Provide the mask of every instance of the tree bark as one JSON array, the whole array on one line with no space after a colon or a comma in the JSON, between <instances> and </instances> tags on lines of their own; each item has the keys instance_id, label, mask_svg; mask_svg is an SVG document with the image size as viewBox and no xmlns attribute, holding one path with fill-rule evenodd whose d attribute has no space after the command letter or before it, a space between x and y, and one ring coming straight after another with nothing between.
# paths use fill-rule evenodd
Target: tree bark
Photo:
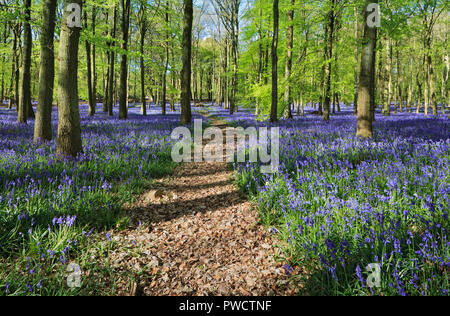
<instances>
[{"instance_id":1,"label":"tree bark","mask_svg":"<svg viewBox=\"0 0 450 316\"><path fill-rule=\"evenodd\" d=\"M113 116L113 102L114 104L116 98L114 97L115 91L114 87L115 85L115 74L114 70L115 66L115 54L114 50L111 50L109 54L110 57L109 64L108 92L107 107L108 114L109 116ZM114 5L112 36L112 38L115 38L116 34L117 9L116 5ZM110 47L114 46L114 45L113 41L110 45Z\"/></svg>"},{"instance_id":2,"label":"tree bark","mask_svg":"<svg viewBox=\"0 0 450 316\"><path fill-rule=\"evenodd\" d=\"M284 98L285 103L284 118L287 119L292 118L291 103L291 83L290 83L292 67L292 54L294 35L294 27L293 23L294 17L294 10L295 0L290 0L290 7L288 13L288 18L287 41L286 55L285 76L286 86Z\"/></svg>"},{"instance_id":3,"label":"tree bark","mask_svg":"<svg viewBox=\"0 0 450 316\"><path fill-rule=\"evenodd\" d=\"M92 93L94 105L94 110L93 114L95 114L97 103L97 89L96 91L97 83L96 61L96 47L94 43L93 42L91 53L92 53L91 64L91 75L92 89ZM92 9L92 14L91 18L92 26L92 33L94 37L96 33L95 26L96 28L96 9L95 4L93 4Z\"/></svg>"},{"instance_id":4,"label":"tree bark","mask_svg":"<svg viewBox=\"0 0 450 316\"><path fill-rule=\"evenodd\" d=\"M147 114L146 102L145 93L145 71L144 54L144 50L145 36L147 29L146 24L145 5L145 1L141 1L140 4L140 60L140 75L141 83L140 81L141 87L141 111L142 115L146 116Z\"/></svg>"},{"instance_id":5,"label":"tree bark","mask_svg":"<svg viewBox=\"0 0 450 316\"><path fill-rule=\"evenodd\" d=\"M328 14L328 23L327 30L326 34L329 35L325 38L326 44L325 51L325 55L324 57L326 61L324 70L325 74L325 79L324 83L323 96L322 98L323 102L323 117L324 121L329 121L330 111L330 107L331 73L331 63L333 52L334 29L335 23L335 10L336 0L331 0L331 6L330 10Z\"/></svg>"},{"instance_id":6,"label":"tree bark","mask_svg":"<svg viewBox=\"0 0 450 316\"><path fill-rule=\"evenodd\" d=\"M183 49L182 56L181 88L181 124L185 125L190 123L192 118L191 111L191 106L190 102L191 98L190 92L191 78L191 73L192 35L193 9L193 0L184 0L184 12L182 45Z\"/></svg>"},{"instance_id":7,"label":"tree bark","mask_svg":"<svg viewBox=\"0 0 450 316\"><path fill-rule=\"evenodd\" d=\"M392 94L392 66L391 68L392 62L392 49L391 40L389 39L387 40L386 49L386 54L385 73L385 77L387 77L387 84L385 88L385 97L386 95L383 111L383 115L388 116L390 116L391 103L392 99L391 100Z\"/></svg>"},{"instance_id":8,"label":"tree bark","mask_svg":"<svg viewBox=\"0 0 450 316\"><path fill-rule=\"evenodd\" d=\"M165 52L164 70L163 74L162 83L162 98L161 102L162 110L162 115L166 115L166 104L167 100L166 96L167 92L167 74L169 62L169 31L166 31ZM165 19L166 27L168 28L170 27L169 22L169 1L167 1L166 4L166 8Z\"/></svg>"},{"instance_id":9,"label":"tree bark","mask_svg":"<svg viewBox=\"0 0 450 316\"><path fill-rule=\"evenodd\" d=\"M356 136L364 138L373 138L372 124L371 102L374 97L373 88L375 81L375 68L376 46L376 40L377 32L376 27L369 27L368 23L364 23L364 42L361 55L361 64L359 82L358 97L357 120L357 129ZM371 3L378 3L378 0L366 0L366 7ZM364 9L363 21L367 21L368 12Z\"/></svg>"},{"instance_id":10,"label":"tree bark","mask_svg":"<svg viewBox=\"0 0 450 316\"><path fill-rule=\"evenodd\" d=\"M2 65L1 74L1 87L0 100L0 104L3 104L4 99L5 95L5 55L2 51L1 56L1 61ZM4 24L3 43L5 47L7 42L8 36L8 32L9 24Z\"/></svg>"},{"instance_id":11,"label":"tree bark","mask_svg":"<svg viewBox=\"0 0 450 316\"><path fill-rule=\"evenodd\" d=\"M80 32L80 28L76 27L69 28L67 24L68 17L67 4L72 3L78 4L81 7L82 0L64 0L64 11L61 22L61 30L58 57L59 61L58 84L58 127L57 152L59 155L75 157L83 151L82 147L78 97L77 73L78 71L78 53Z\"/></svg>"},{"instance_id":12,"label":"tree bark","mask_svg":"<svg viewBox=\"0 0 450 316\"><path fill-rule=\"evenodd\" d=\"M25 8L24 17L25 21L23 27L24 25L24 37L21 78L19 96L18 119L18 123L26 123L27 119L34 116L33 110L31 104L31 87L30 83L31 75L31 61L32 39L31 27L29 22L30 20L31 4L31 0L24 0L24 4Z\"/></svg>"},{"instance_id":13,"label":"tree bark","mask_svg":"<svg viewBox=\"0 0 450 316\"><path fill-rule=\"evenodd\" d=\"M92 82L91 59L91 45L87 39L85 42L86 58L87 76L88 98L88 105L89 109L88 114L91 116L95 114L95 106L93 96ZM87 29L88 28L87 23L88 19L87 18L87 10L84 11L85 29Z\"/></svg>"},{"instance_id":14,"label":"tree bark","mask_svg":"<svg viewBox=\"0 0 450 316\"><path fill-rule=\"evenodd\" d=\"M122 16L121 24L122 36L122 47L123 52L121 56L120 71L120 79L119 102L119 119L127 119L128 109L128 58L127 54L128 46L129 21L130 13L130 0L121 0Z\"/></svg>"},{"instance_id":15,"label":"tree bark","mask_svg":"<svg viewBox=\"0 0 450 316\"><path fill-rule=\"evenodd\" d=\"M16 31L17 29L16 25L11 22L11 24L10 22L13 37L12 42L12 53L11 74L9 92L10 96L9 100L9 104L8 108L12 110L12 105L15 104L17 110L17 100L16 87L17 83L16 74L16 66L18 57L17 54L17 33Z\"/></svg>"},{"instance_id":16,"label":"tree bark","mask_svg":"<svg viewBox=\"0 0 450 316\"><path fill-rule=\"evenodd\" d=\"M57 0L44 0L43 7L43 25L42 25L40 42L41 46L41 56L39 76L39 92L38 101L34 131L34 142L43 141L48 141L52 139L51 120L51 116L53 99L54 77L55 72L54 59L54 35Z\"/></svg>"},{"instance_id":17,"label":"tree bark","mask_svg":"<svg viewBox=\"0 0 450 316\"><path fill-rule=\"evenodd\" d=\"M360 61L359 59L360 55L360 26L357 7L356 5L354 10L355 18L355 35L356 43L354 53L355 51L355 56L354 77L354 92L353 111L353 115L357 115L358 92L358 77Z\"/></svg>"},{"instance_id":18,"label":"tree bark","mask_svg":"<svg viewBox=\"0 0 450 316\"><path fill-rule=\"evenodd\" d=\"M272 57L272 99L270 117L270 121L274 122L278 121L278 113L277 109L278 101L278 56L277 52L278 44L279 22L279 5L278 7L279 1L275 0L273 2L273 16L274 20L273 33L272 49L271 53Z\"/></svg>"}]
</instances>

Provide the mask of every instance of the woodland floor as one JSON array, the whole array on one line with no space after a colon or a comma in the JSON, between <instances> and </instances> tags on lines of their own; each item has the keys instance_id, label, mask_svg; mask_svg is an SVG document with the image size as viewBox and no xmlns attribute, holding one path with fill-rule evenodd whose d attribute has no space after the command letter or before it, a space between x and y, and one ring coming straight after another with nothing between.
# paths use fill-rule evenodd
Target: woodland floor
<instances>
[{"instance_id":1,"label":"woodland floor","mask_svg":"<svg viewBox=\"0 0 450 316\"><path fill-rule=\"evenodd\" d=\"M124 206L135 224L135 228L116 233L114 239L118 246L111 255L114 268L120 271L134 271L138 275L130 290L118 289L121 294L128 295L292 295L297 292L293 282L285 273L282 262L274 259L279 256L275 241L268 229L259 224L259 215L245 196L232 181L233 172L226 163L193 163L181 163L170 176L156 180L152 188L143 194L131 205ZM211 126L226 128L225 123L210 117ZM131 242L136 246L130 248Z\"/></svg>"}]
</instances>

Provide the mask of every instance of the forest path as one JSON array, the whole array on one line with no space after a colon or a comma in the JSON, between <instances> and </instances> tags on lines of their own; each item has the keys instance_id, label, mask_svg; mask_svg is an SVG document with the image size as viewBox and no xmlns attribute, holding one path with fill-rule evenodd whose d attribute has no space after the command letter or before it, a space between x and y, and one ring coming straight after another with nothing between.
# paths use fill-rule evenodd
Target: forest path
<instances>
[{"instance_id":1,"label":"forest path","mask_svg":"<svg viewBox=\"0 0 450 316\"><path fill-rule=\"evenodd\" d=\"M269 232L258 223L259 215L245 196L232 181L233 172L225 162L201 163L181 163L170 176L157 180L153 189L141 195L133 205L129 206L127 212L135 223L142 223L134 229L121 232L116 240L127 245L130 252L124 252L123 247L120 253L114 254L114 265L122 271L132 270L139 271L139 276L130 294L135 295L291 295L295 293L295 288L286 275L281 263L275 262L273 258L276 250ZM226 129L226 123L210 116L211 126Z\"/></svg>"}]
</instances>

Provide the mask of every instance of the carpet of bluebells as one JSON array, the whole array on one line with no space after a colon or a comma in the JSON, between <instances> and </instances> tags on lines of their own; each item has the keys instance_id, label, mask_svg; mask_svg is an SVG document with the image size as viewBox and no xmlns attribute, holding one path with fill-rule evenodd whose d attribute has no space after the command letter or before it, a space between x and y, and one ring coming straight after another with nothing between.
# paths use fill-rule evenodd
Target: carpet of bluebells
<instances>
[{"instance_id":1,"label":"carpet of bluebells","mask_svg":"<svg viewBox=\"0 0 450 316\"><path fill-rule=\"evenodd\" d=\"M376 115L373 140L360 140L355 137L356 120L349 108L343 107L343 111L332 116L330 123L325 123L307 107L306 116L280 121L280 171L274 175L261 174L258 163L235 163L237 184L250 194L258 207L262 220L282 242L286 272L301 281L300 294L361 295L448 295L450 266L450 222L448 218L450 183L450 152L449 121L445 115L436 118L415 114L401 113L387 117ZM87 116L87 105L80 106L84 153L72 160L63 160L56 156L56 143L32 145L33 119L26 125L17 125L15 111L0 107L0 295L44 295L113 294L117 272L108 269L107 261L97 262L96 258L107 257L115 239L107 231L126 228L129 220L120 210L124 202L129 202L154 177L169 173L174 165L170 157L171 142L170 133L179 123L179 111L162 116L159 109L152 110L147 117L140 116L138 107L130 107L128 121L118 121L116 112L112 118L100 112L93 117ZM221 107L207 107L210 114L223 118L236 126L272 126L244 110L230 116ZM82 288L68 287L69 263L75 263L96 278L83 278ZM379 282L367 268L370 264L381 268ZM53 113L53 130L56 134L57 113Z\"/></svg>"},{"instance_id":2,"label":"carpet of bluebells","mask_svg":"<svg viewBox=\"0 0 450 316\"><path fill-rule=\"evenodd\" d=\"M343 111L334 115L329 123L323 122L321 117L312 114L312 108L308 108L306 116L282 121L275 125L280 126L280 169L277 175L262 175L258 164L246 162L235 165L238 185L251 194L258 206L262 219L283 242L283 250L288 263L284 266L287 274L296 274L303 285L301 290L303 294L353 295L448 295L450 267L450 225L449 216L450 171L450 124L447 116L426 117L422 114L401 113L387 117L377 114L373 140L361 140L355 137L356 119L345 106ZM258 120L246 110L231 116L216 107L214 113L238 126L272 126ZM377 268L381 269L377 278Z\"/></svg>"},{"instance_id":3,"label":"carpet of bluebells","mask_svg":"<svg viewBox=\"0 0 450 316\"><path fill-rule=\"evenodd\" d=\"M131 201L137 192L154 177L169 173L174 165L170 156L171 144L170 133L179 123L179 109L164 116L158 114L160 109L151 110L146 117L142 116L138 107L130 107L128 121L118 120L116 112L113 118L103 114L99 103L96 115L89 118L87 105L80 106L83 145L84 153L71 160L62 160L56 154L56 141L39 145L32 145L34 120L30 120L27 125L18 125L16 111L0 107L0 295L52 295L102 293L95 290L100 287L107 267L101 267L93 261L92 253L105 255L110 247L111 236L105 233L107 229L126 227L128 218L121 216L120 208L123 203ZM66 285L68 263L79 264L84 272L88 270L101 276L95 283L83 285L84 292ZM57 114L55 109L52 117L54 140L57 127ZM113 287L105 282L104 287L113 292Z\"/></svg>"}]
</instances>

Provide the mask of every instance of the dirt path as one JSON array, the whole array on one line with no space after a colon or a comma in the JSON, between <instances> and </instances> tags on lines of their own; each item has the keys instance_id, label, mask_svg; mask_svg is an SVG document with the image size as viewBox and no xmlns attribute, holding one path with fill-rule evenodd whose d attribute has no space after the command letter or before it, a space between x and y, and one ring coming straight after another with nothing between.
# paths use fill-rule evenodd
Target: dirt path
<instances>
[{"instance_id":1,"label":"dirt path","mask_svg":"<svg viewBox=\"0 0 450 316\"><path fill-rule=\"evenodd\" d=\"M258 223L258 214L232 181L232 172L225 163L184 163L177 167L172 176L158 180L154 189L140 196L137 202L129 207L129 214L135 222L142 223L137 229L122 232L117 240L135 245L129 253L124 252L115 255L115 266L142 272L132 291L131 295L289 295L295 293L295 288L286 275L281 263L276 263L273 258L276 250L269 232ZM212 126L226 128L223 123L212 118Z\"/></svg>"}]
</instances>

